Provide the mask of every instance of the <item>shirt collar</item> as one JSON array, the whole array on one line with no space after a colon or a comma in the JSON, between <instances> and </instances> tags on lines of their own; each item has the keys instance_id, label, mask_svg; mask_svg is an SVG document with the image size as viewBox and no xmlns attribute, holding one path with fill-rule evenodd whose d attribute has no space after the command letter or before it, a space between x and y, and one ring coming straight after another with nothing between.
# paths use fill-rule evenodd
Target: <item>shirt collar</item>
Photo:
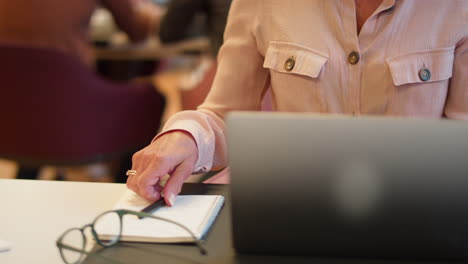
<instances>
[{"instance_id":1,"label":"shirt collar","mask_svg":"<svg viewBox=\"0 0 468 264\"><path fill-rule=\"evenodd\" d=\"M396 4L399 0L383 0L380 6L379 6L374 14L378 14L385 11L390 11L394 9Z\"/></svg>"}]
</instances>

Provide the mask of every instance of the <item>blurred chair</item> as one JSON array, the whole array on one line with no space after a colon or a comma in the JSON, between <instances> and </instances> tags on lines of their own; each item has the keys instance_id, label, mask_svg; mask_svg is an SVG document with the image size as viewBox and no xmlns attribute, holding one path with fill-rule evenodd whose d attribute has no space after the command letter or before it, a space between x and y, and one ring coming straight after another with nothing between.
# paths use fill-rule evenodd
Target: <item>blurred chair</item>
<instances>
[{"instance_id":1,"label":"blurred chair","mask_svg":"<svg viewBox=\"0 0 468 264\"><path fill-rule=\"evenodd\" d=\"M150 84L135 84L115 83L101 79L77 59L58 51L50 49L20 46L0 45L0 85L2 92L0 99L0 121L2 125L0 132L0 157L17 161L21 168L33 168L46 165L57 166L81 165L97 161L110 160L125 157L149 143L158 130L165 103L164 97Z\"/></svg>"}]
</instances>

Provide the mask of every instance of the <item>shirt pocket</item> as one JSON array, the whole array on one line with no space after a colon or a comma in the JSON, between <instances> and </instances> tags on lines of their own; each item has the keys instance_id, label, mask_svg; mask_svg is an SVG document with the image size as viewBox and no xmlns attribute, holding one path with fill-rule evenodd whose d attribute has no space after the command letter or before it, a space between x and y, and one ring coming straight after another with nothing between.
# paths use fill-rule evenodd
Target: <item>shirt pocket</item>
<instances>
[{"instance_id":1,"label":"shirt pocket","mask_svg":"<svg viewBox=\"0 0 468 264\"><path fill-rule=\"evenodd\" d=\"M322 112L325 104L320 83L320 75L324 67L328 60L328 56L321 52L290 42L285 42L271 41L265 55L263 67L270 70L270 84L275 98L277 98L276 103L277 110L284 111L299 111Z\"/></svg>"},{"instance_id":2,"label":"shirt pocket","mask_svg":"<svg viewBox=\"0 0 468 264\"><path fill-rule=\"evenodd\" d=\"M387 63L390 69L391 75L395 86L400 86L405 84L426 83L441 81L446 80L452 77L454 57L454 47L446 48L412 52L387 59Z\"/></svg>"},{"instance_id":3,"label":"shirt pocket","mask_svg":"<svg viewBox=\"0 0 468 264\"><path fill-rule=\"evenodd\" d=\"M328 59L328 56L320 52L297 44L285 42L278 42L274 41L269 43L269 46L267 50L263 67L272 69L278 72L296 74L310 77L311 78L317 78ZM291 67L289 63L293 60L294 65Z\"/></svg>"},{"instance_id":4,"label":"shirt pocket","mask_svg":"<svg viewBox=\"0 0 468 264\"><path fill-rule=\"evenodd\" d=\"M393 92L390 99L387 111L389 114L408 115L435 116L441 116L445 105L449 84L449 80L452 76L454 59L454 47L436 49L411 52L387 59L387 63L389 67L393 84Z\"/></svg>"}]
</instances>

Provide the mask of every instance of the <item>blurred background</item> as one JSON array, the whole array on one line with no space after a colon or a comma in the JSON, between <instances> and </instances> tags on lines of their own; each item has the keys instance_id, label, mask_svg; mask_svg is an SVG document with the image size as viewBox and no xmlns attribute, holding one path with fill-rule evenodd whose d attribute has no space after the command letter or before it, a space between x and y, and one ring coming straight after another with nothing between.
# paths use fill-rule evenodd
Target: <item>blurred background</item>
<instances>
[{"instance_id":1,"label":"blurred background","mask_svg":"<svg viewBox=\"0 0 468 264\"><path fill-rule=\"evenodd\" d=\"M182 110L194 110L203 100L209 91L216 69L216 58L221 44L231 0L153 0L0 0L0 86L3 91L0 109L0 121L3 125L0 134L0 178L119 182L125 182L125 171L131 168L131 157L134 152L150 143L164 122L173 114Z\"/></svg>"}]
</instances>

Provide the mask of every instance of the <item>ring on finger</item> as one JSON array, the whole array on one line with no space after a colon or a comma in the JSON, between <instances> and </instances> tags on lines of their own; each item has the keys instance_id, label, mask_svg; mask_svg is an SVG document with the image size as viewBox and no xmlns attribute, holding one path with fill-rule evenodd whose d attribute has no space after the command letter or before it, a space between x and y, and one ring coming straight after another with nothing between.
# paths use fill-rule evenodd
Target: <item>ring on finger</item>
<instances>
[{"instance_id":1,"label":"ring on finger","mask_svg":"<svg viewBox=\"0 0 468 264\"><path fill-rule=\"evenodd\" d=\"M135 176L137 173L137 171L135 170L127 170L126 175L129 176Z\"/></svg>"}]
</instances>

